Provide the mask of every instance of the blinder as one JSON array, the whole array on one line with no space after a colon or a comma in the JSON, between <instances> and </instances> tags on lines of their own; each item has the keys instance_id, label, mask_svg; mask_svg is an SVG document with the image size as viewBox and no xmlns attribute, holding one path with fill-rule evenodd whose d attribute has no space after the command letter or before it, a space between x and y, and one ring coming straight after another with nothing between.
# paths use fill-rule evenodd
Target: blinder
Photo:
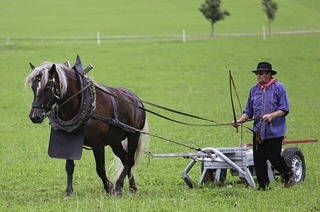
<instances>
[{"instance_id":1,"label":"blinder","mask_svg":"<svg viewBox=\"0 0 320 212\"><path fill-rule=\"evenodd\" d=\"M61 95L60 89L58 87L57 83L55 82L55 78L51 78L53 79L49 79L49 82L53 82L54 85L53 86L51 89L53 95L56 99L60 100L61 98L60 94Z\"/></svg>"}]
</instances>

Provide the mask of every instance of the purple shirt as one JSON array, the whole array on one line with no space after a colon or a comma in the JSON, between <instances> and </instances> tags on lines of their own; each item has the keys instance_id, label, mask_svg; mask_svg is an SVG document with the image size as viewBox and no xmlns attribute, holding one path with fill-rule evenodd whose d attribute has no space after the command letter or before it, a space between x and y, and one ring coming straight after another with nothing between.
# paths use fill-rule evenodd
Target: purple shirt
<instances>
[{"instance_id":1,"label":"purple shirt","mask_svg":"<svg viewBox=\"0 0 320 212\"><path fill-rule=\"evenodd\" d=\"M256 132L259 128L260 124L260 134L262 139L276 138L277 137L285 136L286 130L286 122L285 117L289 112L289 103L287 94L286 89L281 82L276 81L276 82L263 89L257 84L256 84L251 87L245 110L243 112L247 114L251 118L259 118L253 122L253 131ZM277 110L281 110L285 112L284 116L273 119L270 123L262 122L258 119L267 114L277 111Z\"/></svg>"}]
</instances>

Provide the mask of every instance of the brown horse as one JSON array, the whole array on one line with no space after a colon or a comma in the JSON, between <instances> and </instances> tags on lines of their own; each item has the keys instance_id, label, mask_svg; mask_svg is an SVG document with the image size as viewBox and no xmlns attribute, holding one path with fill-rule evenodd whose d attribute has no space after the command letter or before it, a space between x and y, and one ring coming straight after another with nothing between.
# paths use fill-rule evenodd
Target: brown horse
<instances>
[{"instance_id":1,"label":"brown horse","mask_svg":"<svg viewBox=\"0 0 320 212\"><path fill-rule=\"evenodd\" d=\"M34 97L31 110L29 116L33 123L42 123L45 117L49 117L52 128L51 133L61 136L62 142L67 142L62 135L67 135L69 140L74 135L81 135L75 138L83 139L83 145L92 148L96 163L96 171L103 183L105 189L107 193L121 196L125 177L128 176L129 182L129 191L134 193L138 190L131 170L137 160L143 151L143 146L148 140L148 126L145 111L142 103L135 94L126 89L109 87L99 85L90 78L86 77L86 73L82 68L79 56L75 66L71 67L65 64L56 64L49 62L45 62L39 67L35 67L30 63L32 71L27 77L24 84L32 87ZM118 178L115 185L107 178L105 168L105 145L111 147L115 155L120 158L123 165L123 169ZM67 179L66 198L69 198L73 191L73 185L72 181L74 169L74 158L66 156L66 165Z\"/></svg>"}]
</instances>

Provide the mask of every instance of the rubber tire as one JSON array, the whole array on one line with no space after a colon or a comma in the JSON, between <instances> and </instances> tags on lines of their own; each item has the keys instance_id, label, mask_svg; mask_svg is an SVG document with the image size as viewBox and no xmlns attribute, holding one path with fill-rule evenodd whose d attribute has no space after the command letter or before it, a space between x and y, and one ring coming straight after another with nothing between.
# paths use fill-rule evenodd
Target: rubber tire
<instances>
[{"instance_id":1,"label":"rubber tire","mask_svg":"<svg viewBox=\"0 0 320 212\"><path fill-rule=\"evenodd\" d=\"M306 166L304 157L302 152L299 148L295 147L289 147L285 149L284 149L282 153L282 155L284 159L287 164L291 169L293 171L294 177L294 183L297 184L302 183L304 180L306 176Z\"/></svg>"}]
</instances>

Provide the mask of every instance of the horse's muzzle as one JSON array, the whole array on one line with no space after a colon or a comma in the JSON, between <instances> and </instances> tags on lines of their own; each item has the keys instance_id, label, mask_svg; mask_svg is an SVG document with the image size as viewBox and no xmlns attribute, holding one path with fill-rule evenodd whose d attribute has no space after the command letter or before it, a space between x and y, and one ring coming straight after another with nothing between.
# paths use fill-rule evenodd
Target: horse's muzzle
<instances>
[{"instance_id":1,"label":"horse's muzzle","mask_svg":"<svg viewBox=\"0 0 320 212\"><path fill-rule=\"evenodd\" d=\"M38 108L32 108L29 115L30 120L34 123L38 123L39 124L43 122L44 118L43 114L43 110Z\"/></svg>"}]
</instances>

